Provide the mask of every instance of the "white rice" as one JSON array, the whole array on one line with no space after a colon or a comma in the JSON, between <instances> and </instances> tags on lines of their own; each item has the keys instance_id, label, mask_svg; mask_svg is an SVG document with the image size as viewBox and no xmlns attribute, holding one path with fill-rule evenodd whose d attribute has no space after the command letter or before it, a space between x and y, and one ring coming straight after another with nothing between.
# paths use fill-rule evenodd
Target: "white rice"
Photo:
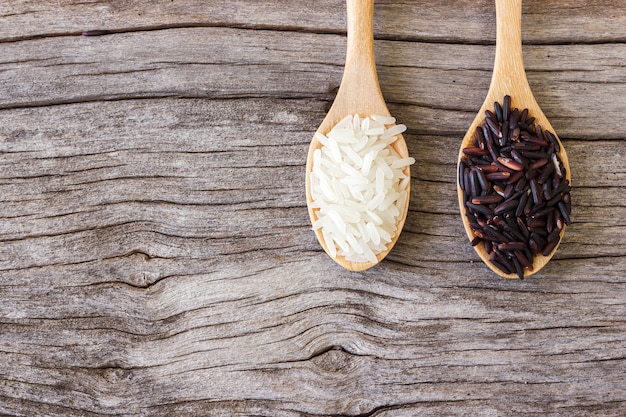
<instances>
[{"instance_id":1,"label":"white rice","mask_svg":"<svg viewBox=\"0 0 626 417\"><path fill-rule=\"evenodd\" d=\"M320 229L324 241L332 257L341 256L352 262L377 262L376 255L384 251L397 232L396 225L408 197L407 189L410 179L403 172L404 168L415 163L415 158L401 158L391 145L406 128L401 124L386 128L395 123L395 118L375 115L365 119L355 115L344 118L326 135L315 133L323 148L314 151L311 179L312 208L317 208L317 220L313 225L314 230Z\"/></svg>"}]
</instances>

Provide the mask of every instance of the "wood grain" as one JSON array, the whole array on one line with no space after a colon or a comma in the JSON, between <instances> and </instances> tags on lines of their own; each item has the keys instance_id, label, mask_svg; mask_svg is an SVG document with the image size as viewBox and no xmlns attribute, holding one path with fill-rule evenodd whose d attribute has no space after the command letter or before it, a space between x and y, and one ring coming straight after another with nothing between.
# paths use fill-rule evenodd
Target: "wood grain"
<instances>
[{"instance_id":1,"label":"wood grain","mask_svg":"<svg viewBox=\"0 0 626 417\"><path fill-rule=\"evenodd\" d=\"M418 160L413 167L409 213L402 235L385 262L360 274L343 270L324 254L310 228L305 199L304 174L308 145L334 97L345 61L345 6L342 1L294 2L100 1L8 1L0 6L0 365L0 416L441 416L623 416L626 412L626 169L626 106L621 93L626 82L626 24L621 1L524 1L523 13L524 58L532 91L568 150L573 176L573 222L553 260L540 273L522 282L503 280L488 271L468 244L457 211L455 180L456 153L464 133L486 95L493 63L495 28L492 1L377 2L375 13L376 61L381 87L391 113L410 128L405 135L410 154ZM109 30L105 36L80 36L89 29Z\"/></svg>"}]
</instances>

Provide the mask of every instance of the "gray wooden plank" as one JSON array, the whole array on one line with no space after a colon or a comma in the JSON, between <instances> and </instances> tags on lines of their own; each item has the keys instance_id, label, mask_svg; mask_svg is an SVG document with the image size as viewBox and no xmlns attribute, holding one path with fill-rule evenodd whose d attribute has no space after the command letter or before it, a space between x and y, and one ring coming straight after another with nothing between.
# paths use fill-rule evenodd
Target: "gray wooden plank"
<instances>
[{"instance_id":1,"label":"gray wooden plank","mask_svg":"<svg viewBox=\"0 0 626 417\"><path fill-rule=\"evenodd\" d=\"M283 33L272 31L248 31L220 28L194 28L120 34L105 38L57 37L4 44L7 56L21 55L20 59L0 63L4 81L0 93L0 109L91 101L157 97L225 98L244 97L305 98L330 101L340 81L346 39L342 36L293 33L285 45ZM389 41L380 41L377 45L380 83L385 96L397 117L411 128L423 132L462 132L473 118L473 110L481 105L490 80L494 46L435 44ZM540 103L561 137L567 138L575 134L586 139L616 139L624 136L626 124L620 116L626 111L625 101L613 99L624 76L624 44L606 45L560 45L528 46L525 50L530 83ZM190 36L195 42L186 41Z\"/></svg>"},{"instance_id":2,"label":"gray wooden plank","mask_svg":"<svg viewBox=\"0 0 626 417\"><path fill-rule=\"evenodd\" d=\"M616 207L588 207L597 201L597 188L581 186L574 217L583 217L568 231L559 253L539 276L521 283L491 277L467 243L455 208L453 159L441 144L457 141L450 137L406 135L417 160L411 209L404 233L386 262L360 275L341 270L321 252L308 225L300 181L310 130L324 110L321 101L312 112L309 100L180 100L170 99L76 104L2 111L11 141L4 141L2 194L14 200L2 221L2 312L7 360L1 370L11 383L2 396L20 399L13 410L40 408L50 415L104 413L175 415L188 411L202 416L204 407L261 414L365 414L372 412L459 410L503 412L554 412L567 408L575 416L594 408L608 414L624 406L619 393L624 341L624 293L623 198ZM600 141L593 144L608 155L622 142ZM585 152L587 141L573 141L572 159ZM432 169L444 166L441 180L432 181ZM265 149L274 145L288 147L284 155ZM273 126L265 135L251 135L260 126ZM621 180L604 185L619 192ZM293 386L306 387L294 400ZM261 107L270 123L258 120ZM579 171L592 172L588 163Z\"/></svg>"},{"instance_id":3,"label":"gray wooden plank","mask_svg":"<svg viewBox=\"0 0 626 417\"><path fill-rule=\"evenodd\" d=\"M292 416L519 415L622 416L625 410L626 292L626 225L624 100L624 15L618 2L526 1L524 8L524 55L532 88L567 148L572 166L573 221L554 259L539 274L523 281L502 280L488 271L470 247L457 213L455 185L457 146L488 88L493 56L492 2L376 2L376 43L379 78L391 112L410 128L404 137L414 158L410 212L402 236L387 259L369 271L354 274L340 268L323 253L310 227L304 196L304 165L310 139L331 101L340 80L345 47L343 2L140 2L13 2L0 6L0 331L0 414L15 416L170 416L241 415ZM81 37L83 29L111 29L108 36Z\"/></svg>"},{"instance_id":4,"label":"gray wooden plank","mask_svg":"<svg viewBox=\"0 0 626 417\"><path fill-rule=\"evenodd\" d=\"M246 28L251 30L274 29L320 33L345 33L345 2L340 0L323 0L295 4L287 0L271 1L266 0L253 2L238 0L227 2L205 2L198 0L175 1L157 0L148 3L138 0L125 1L117 0L102 2L60 2L56 0L44 0L33 3L26 0L13 0L0 8L0 42L40 37L82 33L91 30L104 30L119 32L165 28L209 26ZM495 42L495 8L491 0L462 0L451 3L445 0L422 2L400 2L392 0L378 0L376 4L375 32L378 38L399 38L432 42L477 43ZM597 0L586 2L583 8L576 0L559 0L547 2L539 0L525 0L524 5L524 40L533 43L608 43L623 42L626 38L626 18L619 0Z\"/></svg>"}]
</instances>

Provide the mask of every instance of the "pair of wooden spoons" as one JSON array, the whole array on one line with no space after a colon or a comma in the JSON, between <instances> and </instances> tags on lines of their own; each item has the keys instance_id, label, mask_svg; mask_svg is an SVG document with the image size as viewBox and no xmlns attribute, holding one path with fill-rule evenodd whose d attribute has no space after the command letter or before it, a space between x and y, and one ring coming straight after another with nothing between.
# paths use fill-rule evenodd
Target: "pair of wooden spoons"
<instances>
[{"instance_id":1,"label":"pair of wooden spoons","mask_svg":"<svg viewBox=\"0 0 626 417\"><path fill-rule=\"evenodd\" d=\"M347 0L347 49L345 69L339 90L335 100L327 115L318 129L319 133L325 134L337 123L347 115L357 113L363 116L378 114L388 116L389 112L379 86L374 57L373 21L374 0ZM537 123L547 130L554 131L546 117L535 100L527 80L523 63L521 30L522 0L496 0L496 26L497 30L494 68L490 86L486 99L462 141L461 149L470 145L473 140L476 127L484 121L485 110L492 108L494 102L500 100L506 95L511 96L511 107L527 108L534 117ZM339 256L332 258L339 264L352 271L365 270L380 262L391 250L398 238L405 221L408 208L408 198L397 224L397 232L384 251L377 255L377 262L354 263ZM310 176L313 164L313 152L323 145L314 137L311 143L307 161L306 174L306 195L312 222L317 221L317 209L311 207L312 199L310 185ZM474 247L483 261L495 272L503 277L514 278L515 274L505 274L489 262L489 256L480 244ZM550 260L556 251L556 247L548 256L535 256L532 270L526 270L525 274L529 275L537 272ZM457 186L463 222L470 241L475 237L465 214L465 208L463 204L462 190ZM408 150L404 139L400 136L393 146L402 158L408 157ZM568 158L563 147L559 140L560 148L559 156L566 171L566 178L571 182ZM316 234L324 250L329 253L320 230L316 230ZM558 239L562 239L564 226ZM459 161L463 155L459 151ZM409 174L408 166L405 174Z\"/></svg>"}]
</instances>

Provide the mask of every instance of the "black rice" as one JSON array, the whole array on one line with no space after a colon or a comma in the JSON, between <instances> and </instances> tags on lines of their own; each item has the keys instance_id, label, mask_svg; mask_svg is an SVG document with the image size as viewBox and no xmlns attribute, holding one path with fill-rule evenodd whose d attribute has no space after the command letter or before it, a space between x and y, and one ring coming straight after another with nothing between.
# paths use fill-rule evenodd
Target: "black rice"
<instances>
[{"instance_id":1,"label":"black rice","mask_svg":"<svg viewBox=\"0 0 626 417\"><path fill-rule=\"evenodd\" d=\"M571 209L570 186L565 169L559 157L560 145L553 133L543 129L525 109L511 108L511 98L507 94L501 103L495 101L493 110L486 110L484 123L477 127L473 143L464 149L458 170L459 185L463 193L464 210L475 236L471 244L475 246L483 245L492 264L506 274L515 273L522 280L526 271L532 271L534 255L548 256L558 244L563 228L571 223Z\"/></svg>"}]
</instances>

